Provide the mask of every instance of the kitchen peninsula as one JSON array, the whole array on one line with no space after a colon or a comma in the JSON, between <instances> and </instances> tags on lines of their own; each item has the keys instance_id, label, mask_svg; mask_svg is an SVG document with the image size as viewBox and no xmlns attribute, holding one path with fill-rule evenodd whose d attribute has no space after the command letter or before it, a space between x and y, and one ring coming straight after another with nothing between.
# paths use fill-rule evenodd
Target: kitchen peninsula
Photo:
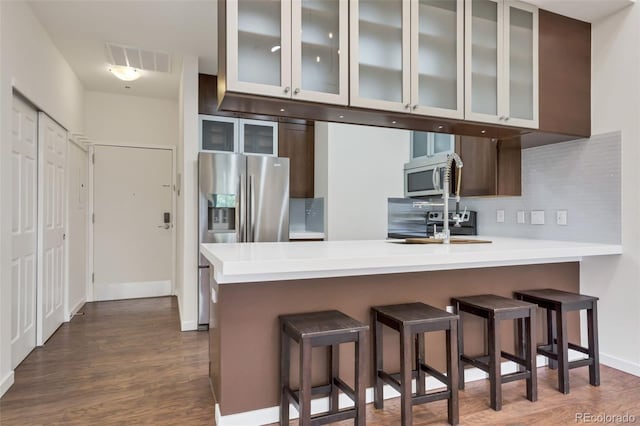
<instances>
[{"instance_id":1,"label":"kitchen peninsula","mask_svg":"<svg viewBox=\"0 0 640 426\"><path fill-rule=\"evenodd\" d=\"M223 244L204 244L199 248L214 270L211 276L210 373L216 400L216 420L219 425L232 424L269 423L278 421L278 315L329 309L337 309L357 319L369 323L369 307L376 305L420 301L442 308L450 304L451 297L490 293L511 297L515 290L550 288L579 292L579 263L584 257L621 254L622 248L618 245L490 237L492 244L448 245L405 245L392 241L347 241ZM444 335L426 336L427 357L437 369L444 366ZM483 322L466 321L466 347L479 353L483 351ZM385 358L392 367L398 363L396 336L390 332L385 337ZM313 385L324 380L325 353L314 351ZM353 352L348 347L343 350L343 374L350 383ZM570 316L569 335L571 340L579 341L579 319ZM512 330L502 330L505 347L513 346ZM293 372L297 369L296 356L292 356ZM542 323L539 317L539 339L542 340Z\"/></svg>"}]
</instances>

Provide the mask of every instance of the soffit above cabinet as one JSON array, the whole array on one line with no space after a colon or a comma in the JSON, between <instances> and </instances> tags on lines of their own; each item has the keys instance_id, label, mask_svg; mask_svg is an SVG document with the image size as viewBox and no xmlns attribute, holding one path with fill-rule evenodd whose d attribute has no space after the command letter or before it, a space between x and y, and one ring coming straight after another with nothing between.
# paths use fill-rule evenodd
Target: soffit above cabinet
<instances>
[{"instance_id":1,"label":"soffit above cabinet","mask_svg":"<svg viewBox=\"0 0 640 426\"><path fill-rule=\"evenodd\" d=\"M578 1L574 0L526 0L526 2L541 8L566 16L588 22L595 22L616 12L626 7L634 4L637 0L582 0Z\"/></svg>"}]
</instances>

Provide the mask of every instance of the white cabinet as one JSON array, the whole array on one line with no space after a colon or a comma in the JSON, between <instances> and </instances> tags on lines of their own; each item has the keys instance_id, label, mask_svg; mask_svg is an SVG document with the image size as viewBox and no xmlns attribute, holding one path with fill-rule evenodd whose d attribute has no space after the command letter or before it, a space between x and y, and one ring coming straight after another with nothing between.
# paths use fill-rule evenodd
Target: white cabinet
<instances>
[{"instance_id":1,"label":"white cabinet","mask_svg":"<svg viewBox=\"0 0 640 426\"><path fill-rule=\"evenodd\" d=\"M425 160L432 157L442 157L454 152L455 148L455 136L448 134L429 132L414 131L412 134L410 156L410 161Z\"/></svg>"},{"instance_id":2,"label":"white cabinet","mask_svg":"<svg viewBox=\"0 0 640 426\"><path fill-rule=\"evenodd\" d=\"M533 6L515 1L491 0L467 0L465 4L465 119L474 121L533 128L538 128L538 9Z\"/></svg>"},{"instance_id":3,"label":"white cabinet","mask_svg":"<svg viewBox=\"0 0 640 426\"><path fill-rule=\"evenodd\" d=\"M463 0L416 0L412 1L398 0L351 0L351 66L350 83L351 105L369 108L453 118L463 118L463 81L464 11Z\"/></svg>"},{"instance_id":4,"label":"white cabinet","mask_svg":"<svg viewBox=\"0 0 640 426\"><path fill-rule=\"evenodd\" d=\"M261 95L347 105L348 98L348 0L227 0L226 7L227 12L226 77L227 90Z\"/></svg>"},{"instance_id":5,"label":"white cabinet","mask_svg":"<svg viewBox=\"0 0 640 426\"><path fill-rule=\"evenodd\" d=\"M251 154L277 156L278 150L278 123L271 121L241 119L219 116L199 115L200 127L200 147L201 151Z\"/></svg>"}]
</instances>

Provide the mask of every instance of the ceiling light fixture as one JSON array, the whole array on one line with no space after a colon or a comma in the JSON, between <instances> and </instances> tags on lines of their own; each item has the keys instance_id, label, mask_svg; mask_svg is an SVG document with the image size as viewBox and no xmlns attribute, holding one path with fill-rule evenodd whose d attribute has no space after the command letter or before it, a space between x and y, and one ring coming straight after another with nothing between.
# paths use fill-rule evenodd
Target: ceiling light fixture
<instances>
[{"instance_id":1,"label":"ceiling light fixture","mask_svg":"<svg viewBox=\"0 0 640 426\"><path fill-rule=\"evenodd\" d=\"M138 69L132 67L113 65L108 69L112 74L121 80L126 81L133 81L138 79L142 74Z\"/></svg>"},{"instance_id":2,"label":"ceiling light fixture","mask_svg":"<svg viewBox=\"0 0 640 426\"><path fill-rule=\"evenodd\" d=\"M280 108L280 112L284 112L286 110L284 108Z\"/></svg>"},{"instance_id":3,"label":"ceiling light fixture","mask_svg":"<svg viewBox=\"0 0 640 426\"><path fill-rule=\"evenodd\" d=\"M279 51L281 47L280 45L276 45L271 48L271 52L274 53L278 51L278 49Z\"/></svg>"},{"instance_id":4,"label":"ceiling light fixture","mask_svg":"<svg viewBox=\"0 0 640 426\"><path fill-rule=\"evenodd\" d=\"M396 124L398 122L394 120L393 119L392 124Z\"/></svg>"}]
</instances>

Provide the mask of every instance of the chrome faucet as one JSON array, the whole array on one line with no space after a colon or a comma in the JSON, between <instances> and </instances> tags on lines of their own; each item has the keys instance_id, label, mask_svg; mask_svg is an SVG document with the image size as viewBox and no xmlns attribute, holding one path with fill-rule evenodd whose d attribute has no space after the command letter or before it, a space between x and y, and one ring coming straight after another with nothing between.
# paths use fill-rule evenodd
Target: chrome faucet
<instances>
[{"instance_id":1,"label":"chrome faucet","mask_svg":"<svg viewBox=\"0 0 640 426\"><path fill-rule=\"evenodd\" d=\"M454 160L456 163L456 168L458 172L457 186L455 198L456 200L456 213L451 217L455 222L454 226L459 227L461 222L469 219L465 211L461 216L459 209L460 197L460 190L461 171L463 163L459 155L455 153L452 153L447 156L446 167L444 175L443 190L443 203L436 203L428 201L420 201L412 203L414 207L433 206L443 206L443 230L439 233L434 232L434 238L441 240L443 244L450 244L449 213L449 206L451 179L451 170Z\"/></svg>"}]
</instances>

